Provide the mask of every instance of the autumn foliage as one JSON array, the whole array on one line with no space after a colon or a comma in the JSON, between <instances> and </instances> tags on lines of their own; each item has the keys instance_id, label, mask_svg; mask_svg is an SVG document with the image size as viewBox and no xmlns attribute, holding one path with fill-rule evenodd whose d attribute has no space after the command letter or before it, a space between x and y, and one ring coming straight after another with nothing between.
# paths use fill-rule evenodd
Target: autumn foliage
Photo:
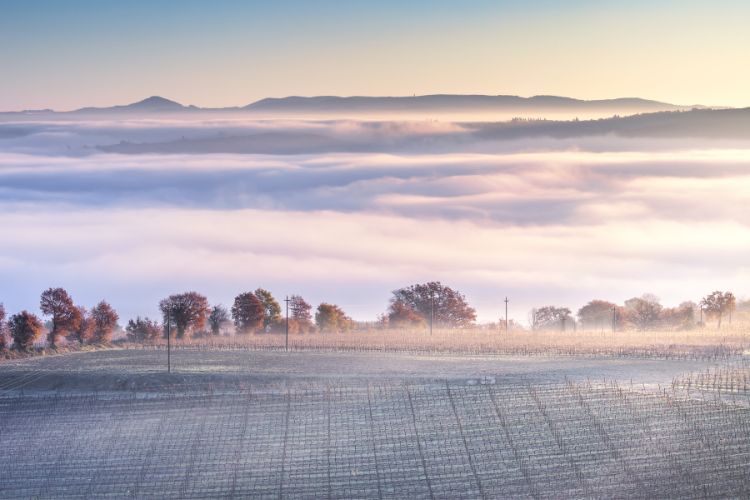
<instances>
[{"instance_id":1,"label":"autumn foliage","mask_svg":"<svg viewBox=\"0 0 750 500\"><path fill-rule=\"evenodd\" d=\"M80 310L76 307L68 293L62 288L50 288L42 293L40 303L40 309L44 315L50 316L52 325L48 333L48 342L50 346L54 347L61 336L67 335L77 330L81 321L81 315Z\"/></svg>"},{"instance_id":2,"label":"autumn foliage","mask_svg":"<svg viewBox=\"0 0 750 500\"><path fill-rule=\"evenodd\" d=\"M452 328L464 328L473 325L476 319L476 311L467 302L463 294L438 282L427 282L429 283L411 285L394 291L390 304L401 303L405 307L411 309L428 322L432 319L436 326Z\"/></svg>"},{"instance_id":3,"label":"autumn foliage","mask_svg":"<svg viewBox=\"0 0 750 500\"><path fill-rule=\"evenodd\" d=\"M326 303L321 303L316 310L315 321L317 327L321 333L330 332L344 332L353 329L353 322L351 318L345 314L343 310L338 305Z\"/></svg>"},{"instance_id":4,"label":"autumn foliage","mask_svg":"<svg viewBox=\"0 0 750 500\"><path fill-rule=\"evenodd\" d=\"M265 310L264 306L260 299L252 292L240 293L235 299L231 310L231 314L238 333L250 333L261 329L263 326Z\"/></svg>"},{"instance_id":5,"label":"autumn foliage","mask_svg":"<svg viewBox=\"0 0 750 500\"><path fill-rule=\"evenodd\" d=\"M210 311L208 299L204 296L196 292L193 291L184 293L171 295L160 302L159 307L162 313L166 325L168 321L171 328L176 328L176 338L182 338L205 327Z\"/></svg>"},{"instance_id":6,"label":"autumn foliage","mask_svg":"<svg viewBox=\"0 0 750 500\"><path fill-rule=\"evenodd\" d=\"M9 323L9 327L16 349L23 350L27 350L33 347L34 343L41 337L43 328L41 320L35 315L25 310L10 317Z\"/></svg>"}]
</instances>

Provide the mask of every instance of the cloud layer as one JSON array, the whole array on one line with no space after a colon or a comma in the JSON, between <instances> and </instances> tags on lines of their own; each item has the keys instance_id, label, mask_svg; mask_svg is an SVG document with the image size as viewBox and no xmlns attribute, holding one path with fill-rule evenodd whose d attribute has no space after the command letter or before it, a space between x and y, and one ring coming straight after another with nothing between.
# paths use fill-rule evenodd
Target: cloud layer
<instances>
[{"instance_id":1,"label":"cloud layer","mask_svg":"<svg viewBox=\"0 0 750 500\"><path fill-rule=\"evenodd\" d=\"M86 154L67 154L59 137L82 142L97 137L111 139L124 125L77 124L59 127L52 138L39 137L40 131L0 139L0 299L12 310L36 305L39 291L48 286L66 285L80 302L90 303L107 296L125 315L155 314L157 299L168 293L192 288L208 293L212 301L228 303L235 293L265 285L279 295L300 292L314 301L338 301L358 319L371 319L386 307L390 289L435 278L459 287L478 308L481 320L497 318L502 298L510 295L513 315L524 320L527 308L552 302L575 307L594 297L620 300L650 290L669 302L695 298L715 288L730 288L742 295L750 273L745 259L750 251L750 149L700 143L690 148L674 142L613 141L613 145L585 150L552 149L547 141L532 143L522 152L477 152L471 146L460 152L404 151L246 155L229 154L119 155L88 150ZM359 138L371 137L373 125L334 123L242 124L267 129L305 128ZM379 124L376 135L397 137L416 134L453 136L462 133L459 125ZM134 125L135 134L174 134L171 124ZM189 133L213 133L214 124L191 124Z\"/></svg>"}]
</instances>

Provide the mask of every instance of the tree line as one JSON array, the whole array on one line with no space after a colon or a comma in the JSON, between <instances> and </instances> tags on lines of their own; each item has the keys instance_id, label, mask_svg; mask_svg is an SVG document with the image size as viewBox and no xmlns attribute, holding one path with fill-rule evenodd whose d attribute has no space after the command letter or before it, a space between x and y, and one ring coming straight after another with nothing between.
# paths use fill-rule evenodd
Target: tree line
<instances>
[{"instance_id":1,"label":"tree line","mask_svg":"<svg viewBox=\"0 0 750 500\"><path fill-rule=\"evenodd\" d=\"M267 289L259 288L254 291L242 292L236 296L230 309L220 304L211 306L207 298L199 293L194 291L171 295L161 301L158 306L162 314L162 328L164 332L170 331L178 339L211 335L220 335L228 325L232 325L236 334L243 335L254 333L279 333L288 330L290 334L348 331L353 328L354 322L339 306L325 302L318 305L313 318L312 307L302 296L294 294L284 299L288 312L283 317L280 302ZM154 322L146 319L137 318L127 325L126 331L130 340L139 341L156 338L159 334Z\"/></svg>"},{"instance_id":2,"label":"tree line","mask_svg":"<svg viewBox=\"0 0 750 500\"><path fill-rule=\"evenodd\" d=\"M286 310L283 316L280 302L266 289L258 288L253 291L239 293L229 308L219 304L211 305L206 296L194 291L170 295L159 302L161 322L144 317L130 319L124 329L127 340L134 342L149 342L170 335L179 340L188 337L217 336L231 329L238 335L257 333L280 333L288 331L292 334L346 332L355 328L355 322L339 305L323 302L315 309L300 295L292 295L284 299ZM714 320L718 329L726 317L730 322L737 305L736 297L730 292L715 291L702 298L699 303L685 302L676 307L663 307L657 297L647 294L629 299L622 305L598 299L589 302L579 309L574 317L571 310L565 307L549 306L532 309L528 319L531 330L607 330L688 329ZM46 325L38 316L25 310L6 318L6 310L0 302L0 350L12 346L19 350L28 350L47 332L47 344L54 348L62 337L79 345L90 344L101 345L110 343L118 325L119 315L104 299L90 309L76 304L64 288L48 288L40 296L40 311L47 320ZM468 304L464 295L450 287L436 281L406 286L393 291L387 311L378 317L377 325L382 328L410 330L432 327L458 329L476 326L476 310ZM517 322L510 321L512 328L523 329ZM502 330L505 324L502 319L498 322Z\"/></svg>"},{"instance_id":3,"label":"tree line","mask_svg":"<svg viewBox=\"0 0 750 500\"><path fill-rule=\"evenodd\" d=\"M572 328L595 330L620 330L633 329L641 331L652 329L665 329L684 330L704 325L709 321L715 321L717 329L721 328L722 320L727 317L731 324L732 315L737 309L737 300L732 292L714 291L701 299L698 303L687 301L675 307L663 307L656 296L648 294L626 300L622 306L605 300L592 300L577 311L577 322L569 308L550 306L532 309L529 315L529 324L533 330L552 329L566 330Z\"/></svg>"},{"instance_id":4,"label":"tree line","mask_svg":"<svg viewBox=\"0 0 750 500\"><path fill-rule=\"evenodd\" d=\"M56 347L60 339L64 337L79 344L108 344L111 340L119 319L118 314L104 299L90 309L75 304L67 291L62 288L49 288L42 293L40 299L40 309L43 315L50 318L47 327L47 344L52 348ZM38 316L26 310L11 315L6 322L6 310L0 302L0 348L4 349L9 346L8 337L12 340L13 346L18 350L29 350L42 337L46 325Z\"/></svg>"}]
</instances>

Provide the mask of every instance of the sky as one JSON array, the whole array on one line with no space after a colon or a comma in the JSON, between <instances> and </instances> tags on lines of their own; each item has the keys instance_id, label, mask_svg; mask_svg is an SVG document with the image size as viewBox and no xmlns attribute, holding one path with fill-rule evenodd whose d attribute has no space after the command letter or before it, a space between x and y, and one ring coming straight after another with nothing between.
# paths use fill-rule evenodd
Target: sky
<instances>
[{"instance_id":1,"label":"sky","mask_svg":"<svg viewBox=\"0 0 750 500\"><path fill-rule=\"evenodd\" d=\"M437 93L550 94L589 99L635 96L675 103L735 106L749 106L750 68L748 62L750 3L738 0L601 1L431 0L330 1L134 0L126 2L111 0L0 0L0 110L55 108L59 110L130 103L151 95L162 95L186 104L205 106L243 105L262 98L292 95L404 95Z\"/></svg>"}]
</instances>

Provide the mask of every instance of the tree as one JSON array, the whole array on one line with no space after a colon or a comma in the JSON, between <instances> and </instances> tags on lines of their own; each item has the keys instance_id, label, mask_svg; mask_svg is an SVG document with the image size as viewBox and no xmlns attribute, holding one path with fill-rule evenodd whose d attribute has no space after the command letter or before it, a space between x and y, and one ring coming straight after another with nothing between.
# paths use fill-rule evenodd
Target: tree
<instances>
[{"instance_id":1,"label":"tree","mask_svg":"<svg viewBox=\"0 0 750 500\"><path fill-rule=\"evenodd\" d=\"M163 315L165 326L169 318L171 324L176 330L176 338L183 338L185 335L204 328L208 317L210 313L210 309L208 301L206 297L193 291L180 294L171 295L167 298L162 300L159 305L161 311Z\"/></svg>"},{"instance_id":2,"label":"tree","mask_svg":"<svg viewBox=\"0 0 750 500\"><path fill-rule=\"evenodd\" d=\"M215 305L212 309L208 319L208 323L212 334L215 335L219 335L222 327L226 324L230 322L230 318L229 313L225 307L221 305Z\"/></svg>"},{"instance_id":3,"label":"tree","mask_svg":"<svg viewBox=\"0 0 750 500\"><path fill-rule=\"evenodd\" d=\"M625 301L625 307L628 313L629 320L638 330L642 331L657 326L660 319L663 307L659 302L658 298L650 294L645 294L640 297L635 297Z\"/></svg>"},{"instance_id":4,"label":"tree","mask_svg":"<svg viewBox=\"0 0 750 500\"><path fill-rule=\"evenodd\" d=\"M533 329L559 329L564 330L566 327L566 322L572 321L571 313L570 309L566 308L551 306L546 306L532 310L532 319L531 323Z\"/></svg>"},{"instance_id":5,"label":"tree","mask_svg":"<svg viewBox=\"0 0 750 500\"><path fill-rule=\"evenodd\" d=\"M611 329L613 323L613 319L617 321L622 322L624 314L617 314L619 307L610 302L602 300L592 300L584 306L580 308L577 314L584 327L590 329Z\"/></svg>"},{"instance_id":6,"label":"tree","mask_svg":"<svg viewBox=\"0 0 750 500\"><path fill-rule=\"evenodd\" d=\"M413 309L400 300L391 302L387 316L387 322L389 327L398 329L419 328L424 328L426 325L425 319Z\"/></svg>"},{"instance_id":7,"label":"tree","mask_svg":"<svg viewBox=\"0 0 750 500\"><path fill-rule=\"evenodd\" d=\"M315 319L315 323L321 332L330 332L349 331L353 326L353 322L351 318L347 316L339 306L327 303L321 303L316 310Z\"/></svg>"},{"instance_id":8,"label":"tree","mask_svg":"<svg viewBox=\"0 0 750 500\"><path fill-rule=\"evenodd\" d=\"M79 309L75 306L69 294L62 288L50 288L41 294L40 308L43 314L51 317L51 321L52 325L48 334L48 343L54 348L60 335L65 335L77 329L81 320Z\"/></svg>"},{"instance_id":9,"label":"tree","mask_svg":"<svg viewBox=\"0 0 750 500\"><path fill-rule=\"evenodd\" d=\"M468 305L463 295L457 291L443 285L439 282L429 282L422 284L417 284L393 291L392 303L399 301L416 312L427 322L432 317L435 324L447 327L460 328L471 326L476 319L476 311Z\"/></svg>"},{"instance_id":10,"label":"tree","mask_svg":"<svg viewBox=\"0 0 750 500\"><path fill-rule=\"evenodd\" d=\"M68 333L68 338L77 341L81 345L89 342L93 336L94 328L94 322L89 311L84 306L79 306L78 308L80 316L80 320L78 328Z\"/></svg>"},{"instance_id":11,"label":"tree","mask_svg":"<svg viewBox=\"0 0 750 500\"><path fill-rule=\"evenodd\" d=\"M263 326L264 316L265 311L262 303L258 297L252 292L240 293L235 299L231 310L231 314L235 324L238 333L248 333L257 330Z\"/></svg>"},{"instance_id":12,"label":"tree","mask_svg":"<svg viewBox=\"0 0 750 500\"><path fill-rule=\"evenodd\" d=\"M142 318L138 317L134 320L130 319L125 329L127 338L130 342L154 342L159 336L161 334L162 328L156 321L152 321L147 318Z\"/></svg>"},{"instance_id":13,"label":"tree","mask_svg":"<svg viewBox=\"0 0 750 500\"><path fill-rule=\"evenodd\" d=\"M700 303L701 308L704 310L709 318L717 319L717 329L720 329L723 315L726 313L730 313L736 308L736 297L730 292L715 291L702 299Z\"/></svg>"},{"instance_id":14,"label":"tree","mask_svg":"<svg viewBox=\"0 0 750 500\"><path fill-rule=\"evenodd\" d=\"M661 323L667 327L682 330L688 329L693 327L695 323L695 310L696 304L692 302L683 302L678 307L672 308L664 308L661 313Z\"/></svg>"},{"instance_id":15,"label":"tree","mask_svg":"<svg viewBox=\"0 0 750 500\"><path fill-rule=\"evenodd\" d=\"M42 333L43 325L40 319L35 315L25 310L12 316L9 321L9 327L16 349L23 350L27 350L33 347L34 342L39 339Z\"/></svg>"},{"instance_id":16,"label":"tree","mask_svg":"<svg viewBox=\"0 0 750 500\"><path fill-rule=\"evenodd\" d=\"M312 316L311 312L312 306L308 303L299 295L290 295L289 300L290 320L289 324L290 328L290 333L303 333L308 332L313 329Z\"/></svg>"},{"instance_id":17,"label":"tree","mask_svg":"<svg viewBox=\"0 0 750 500\"><path fill-rule=\"evenodd\" d=\"M5 325L6 312L3 304L0 302L0 351L5 350L8 344L6 337L6 323Z\"/></svg>"},{"instance_id":18,"label":"tree","mask_svg":"<svg viewBox=\"0 0 750 500\"><path fill-rule=\"evenodd\" d=\"M264 309L264 317L263 326L267 331L269 327L279 324L282 320L281 315L281 308L279 304L273 296L270 291L260 288L258 288L254 293L257 298L261 301Z\"/></svg>"},{"instance_id":19,"label":"tree","mask_svg":"<svg viewBox=\"0 0 750 500\"><path fill-rule=\"evenodd\" d=\"M105 344L111 341L112 334L117 325L119 316L115 310L105 301L101 301L91 310L91 318L94 324L94 328L92 340L99 344Z\"/></svg>"}]
</instances>

